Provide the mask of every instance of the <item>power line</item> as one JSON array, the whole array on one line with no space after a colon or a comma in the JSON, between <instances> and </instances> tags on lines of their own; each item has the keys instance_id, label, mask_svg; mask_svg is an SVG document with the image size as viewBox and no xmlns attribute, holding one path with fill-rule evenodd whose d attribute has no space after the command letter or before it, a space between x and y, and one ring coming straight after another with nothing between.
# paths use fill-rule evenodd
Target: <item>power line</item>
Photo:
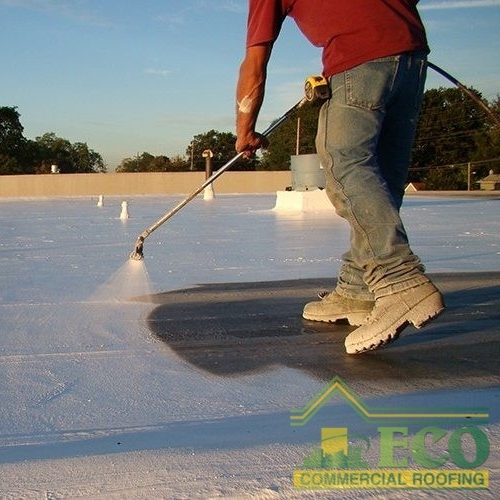
<instances>
[{"instance_id":1,"label":"power line","mask_svg":"<svg viewBox=\"0 0 500 500\"><path fill-rule=\"evenodd\" d=\"M437 169L454 168L461 168L470 167L488 164L498 162L500 162L500 157L486 160L481 160L462 163L458 163L442 165L433 166L417 167L410 167L410 172L419 171L424 171Z\"/></svg>"}]
</instances>

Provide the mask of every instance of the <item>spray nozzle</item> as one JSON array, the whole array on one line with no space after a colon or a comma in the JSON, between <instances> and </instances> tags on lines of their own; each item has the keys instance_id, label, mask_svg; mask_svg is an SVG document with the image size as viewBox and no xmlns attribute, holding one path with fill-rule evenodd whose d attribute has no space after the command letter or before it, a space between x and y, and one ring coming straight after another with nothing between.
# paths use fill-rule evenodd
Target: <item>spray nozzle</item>
<instances>
[{"instance_id":1,"label":"spray nozzle","mask_svg":"<svg viewBox=\"0 0 500 500\"><path fill-rule=\"evenodd\" d=\"M130 258L138 261L144 259L143 250L144 237L141 235L137 239L135 248L130 255Z\"/></svg>"}]
</instances>

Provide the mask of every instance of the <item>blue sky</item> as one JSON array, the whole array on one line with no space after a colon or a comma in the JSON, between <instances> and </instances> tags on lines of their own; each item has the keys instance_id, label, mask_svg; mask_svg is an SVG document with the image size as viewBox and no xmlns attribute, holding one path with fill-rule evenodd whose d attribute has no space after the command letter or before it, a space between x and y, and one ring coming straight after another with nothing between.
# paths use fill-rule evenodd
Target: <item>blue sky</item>
<instances>
[{"instance_id":1,"label":"blue sky","mask_svg":"<svg viewBox=\"0 0 500 500\"><path fill-rule=\"evenodd\" d=\"M18 106L26 137L33 139L48 131L74 142L84 142L101 154L111 171L125 158L146 151L156 155L183 155L193 136L211 130L234 131L234 94L237 74L244 50L247 1L242 0L0 0L0 106ZM420 11L426 25L432 50L430 59L464 83L475 87L490 101L500 93L500 0L420 0ZM275 47L270 65L266 100L259 123L262 129L296 102L301 96L304 78L320 71L320 52L305 40L292 22L288 20ZM431 72L427 87L449 86L447 81Z\"/></svg>"}]
</instances>

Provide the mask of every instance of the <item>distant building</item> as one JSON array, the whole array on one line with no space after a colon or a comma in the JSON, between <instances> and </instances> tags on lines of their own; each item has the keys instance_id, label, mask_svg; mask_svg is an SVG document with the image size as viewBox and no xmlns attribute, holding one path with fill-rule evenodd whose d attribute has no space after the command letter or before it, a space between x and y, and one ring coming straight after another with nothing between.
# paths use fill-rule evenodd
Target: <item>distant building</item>
<instances>
[{"instance_id":1,"label":"distant building","mask_svg":"<svg viewBox=\"0 0 500 500\"><path fill-rule=\"evenodd\" d=\"M479 181L481 191L482 190L499 190L500 188L500 174L495 174L492 169L491 171L490 169L489 175L485 177Z\"/></svg>"},{"instance_id":2,"label":"distant building","mask_svg":"<svg viewBox=\"0 0 500 500\"><path fill-rule=\"evenodd\" d=\"M426 185L422 182L411 182L406 186L405 191L406 193L410 192L414 192L421 191L425 190Z\"/></svg>"}]
</instances>

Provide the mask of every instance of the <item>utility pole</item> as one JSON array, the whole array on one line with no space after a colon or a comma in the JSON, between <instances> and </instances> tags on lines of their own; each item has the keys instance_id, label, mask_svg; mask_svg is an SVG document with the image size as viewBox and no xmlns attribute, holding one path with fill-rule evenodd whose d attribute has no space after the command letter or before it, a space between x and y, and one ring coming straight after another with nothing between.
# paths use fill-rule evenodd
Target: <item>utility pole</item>
<instances>
[{"instance_id":1,"label":"utility pole","mask_svg":"<svg viewBox=\"0 0 500 500\"><path fill-rule=\"evenodd\" d=\"M191 143L191 155L190 161L191 159L190 166L190 170L193 171L194 169L194 140L192 140Z\"/></svg>"},{"instance_id":2,"label":"utility pole","mask_svg":"<svg viewBox=\"0 0 500 500\"><path fill-rule=\"evenodd\" d=\"M300 149L300 115L297 120L297 124L296 143L296 155L299 155Z\"/></svg>"}]
</instances>

